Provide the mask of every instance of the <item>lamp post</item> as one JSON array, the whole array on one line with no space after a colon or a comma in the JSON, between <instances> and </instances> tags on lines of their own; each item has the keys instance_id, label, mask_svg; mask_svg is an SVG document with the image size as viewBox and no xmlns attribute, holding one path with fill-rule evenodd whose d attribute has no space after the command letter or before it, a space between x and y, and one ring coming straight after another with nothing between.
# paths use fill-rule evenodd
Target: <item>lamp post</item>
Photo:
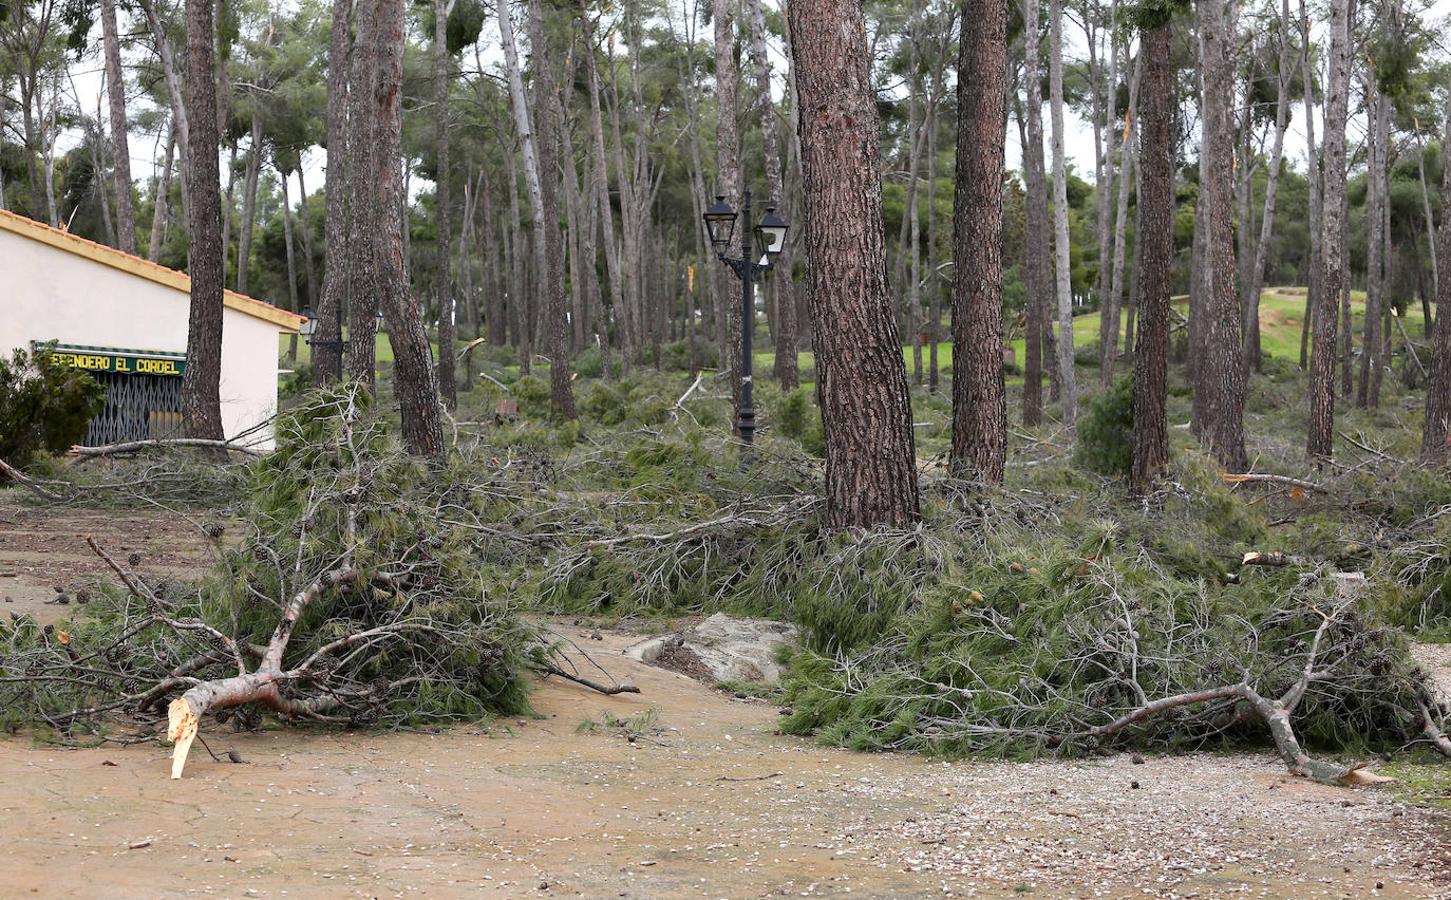
<instances>
[{"instance_id":1,"label":"lamp post","mask_svg":"<svg viewBox=\"0 0 1451 900\"><path fill-rule=\"evenodd\" d=\"M337 378L341 380L343 371L343 357L346 351L347 343L342 334L341 314L333 319L334 335L329 338L318 338L316 335L318 323L310 306L305 306L300 314L304 320L299 329L299 334L303 336L310 347L336 348L338 364ZM375 316L375 334L380 330L384 319L382 310L378 309Z\"/></svg>"},{"instance_id":2,"label":"lamp post","mask_svg":"<svg viewBox=\"0 0 1451 900\"><path fill-rule=\"evenodd\" d=\"M743 195L743 213L747 226L740 237L741 257L735 258L727 255L737 216L723 195L717 195L716 200L703 214L712 244L719 258L738 278L742 284L741 303L742 343L741 356L741 400L737 426L742 443L748 448L753 444L755 425L755 412L753 404L753 333L755 284L757 279L773 269L775 260L783 249L788 225L776 215L774 206L768 206L761 221L751 228L751 195L748 189ZM754 237L759 261L752 260L752 241Z\"/></svg>"}]
</instances>

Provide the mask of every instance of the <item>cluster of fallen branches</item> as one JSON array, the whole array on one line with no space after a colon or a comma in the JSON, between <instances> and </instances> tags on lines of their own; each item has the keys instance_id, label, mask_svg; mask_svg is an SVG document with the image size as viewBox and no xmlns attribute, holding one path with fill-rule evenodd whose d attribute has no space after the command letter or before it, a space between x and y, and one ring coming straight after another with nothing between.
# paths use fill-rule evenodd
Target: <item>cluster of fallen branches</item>
<instances>
[{"instance_id":1,"label":"cluster of fallen branches","mask_svg":"<svg viewBox=\"0 0 1451 900\"><path fill-rule=\"evenodd\" d=\"M223 549L217 565L195 585L162 584L116 560L107 549L91 542L124 588L100 591L83 618L62 628L42 627L24 617L0 628L0 713L10 725L47 726L61 741L146 738L167 703L176 777L203 716L251 721L261 709L289 719L356 725L421 725L521 711L526 705L526 670L532 668L610 690L568 669L546 637L520 619L513 604L480 569L500 491L426 466L404 454L357 388L345 385L279 421L279 450L246 468L239 513L241 540Z\"/></svg>"}]
</instances>

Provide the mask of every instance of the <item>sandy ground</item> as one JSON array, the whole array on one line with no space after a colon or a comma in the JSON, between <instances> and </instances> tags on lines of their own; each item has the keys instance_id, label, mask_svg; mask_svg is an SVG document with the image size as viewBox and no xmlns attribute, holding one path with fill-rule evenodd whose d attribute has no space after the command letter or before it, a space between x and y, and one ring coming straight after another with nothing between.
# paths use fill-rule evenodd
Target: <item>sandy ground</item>
<instances>
[{"instance_id":1,"label":"sandy ground","mask_svg":"<svg viewBox=\"0 0 1451 900\"><path fill-rule=\"evenodd\" d=\"M110 574L104 563L87 546L83 537L91 533L100 545L119 561L124 563L132 552L140 552L143 569L156 576L194 576L197 565L211 558L197 526L159 509L155 514L130 511L33 508L20 503L16 491L0 492L0 614L29 614L45 624L71 616L82 603L87 582Z\"/></svg>"},{"instance_id":2,"label":"sandy ground","mask_svg":"<svg viewBox=\"0 0 1451 900\"><path fill-rule=\"evenodd\" d=\"M951 763L833 750L773 733L777 712L765 704L740 701L677 674L636 664L619 654L632 637L606 631L590 652L644 692L607 698L553 679L540 686L536 717L435 734L359 734L294 730L244 734L215 729L204 735L219 756L236 749L245 763L214 762L196 746L183 781L168 781L167 750L159 746L81 750L38 749L23 741L0 742L0 812L8 832L0 895L95 896L440 896L743 897L781 895L936 896L1035 894L1049 896L1451 897L1451 823L1428 810L1400 803L1390 791L1328 788L1289 778L1269 756L1215 756L1034 763ZM581 721L634 716L654 709L658 730L631 742L617 730L579 731Z\"/></svg>"},{"instance_id":3,"label":"sandy ground","mask_svg":"<svg viewBox=\"0 0 1451 900\"><path fill-rule=\"evenodd\" d=\"M733 698L681 675L630 661L621 652L637 637L606 630L599 640L561 625L614 674L643 688L641 694L605 697L553 678L538 687L534 716L438 733L365 734L291 728L244 735L212 725L202 733L219 757L234 749L245 763L214 762L198 743L182 781L168 781L168 748L157 745L71 750L0 740L0 896L165 897L200 894L236 897L547 896L632 897L907 896L1451 897L1451 816L1401 802L1391 789L1336 789L1292 779L1270 755L1198 756L1021 764L930 761L914 757L857 754L775 734L775 708ZM87 529L122 551L141 550L152 564L182 568L201 557L195 538L175 526L103 513L66 519L0 504L0 572L20 570L43 587L100 573L78 542ZM654 726L630 741L619 728L579 728L607 714L623 719L653 716ZM76 610L40 605L52 617Z\"/></svg>"}]
</instances>

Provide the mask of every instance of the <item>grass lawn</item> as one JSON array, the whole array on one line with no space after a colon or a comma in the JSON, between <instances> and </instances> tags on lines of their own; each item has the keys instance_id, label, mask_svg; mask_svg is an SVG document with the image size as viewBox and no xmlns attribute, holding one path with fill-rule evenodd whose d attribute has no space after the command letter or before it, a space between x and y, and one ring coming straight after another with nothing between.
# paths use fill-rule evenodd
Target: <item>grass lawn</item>
<instances>
[{"instance_id":1,"label":"grass lawn","mask_svg":"<svg viewBox=\"0 0 1451 900\"><path fill-rule=\"evenodd\" d=\"M1265 289L1261 296L1260 318L1262 347L1266 355L1298 363L1301 325L1304 310L1306 287L1275 287ZM1098 340L1100 316L1096 312L1074 317L1073 328L1076 347L1090 345ZM1423 318L1419 305L1410 305L1404 323L1413 340L1423 340ZM1363 325L1365 298L1363 292L1352 292L1352 311L1355 333L1359 334ZM392 362L393 354L387 334L381 332L375 337L377 362ZM753 354L757 371L770 371L774 361L774 351L766 350ZM945 368L952 364L952 343L943 341L938 347L939 366ZM310 361L311 349L304 340L298 339L298 365L305 365ZM1011 342L1020 368L1025 359L1024 339L1020 338ZM798 367L803 370L815 366L812 352L798 353ZM1174 305L1183 312L1189 303L1186 295L1173 298ZM912 350L910 346L903 346L903 358L910 371ZM285 356L289 340L284 335L280 341L280 352ZM1401 339L1398 329L1392 337L1399 347ZM927 365L928 348L923 347L923 365Z\"/></svg>"}]
</instances>

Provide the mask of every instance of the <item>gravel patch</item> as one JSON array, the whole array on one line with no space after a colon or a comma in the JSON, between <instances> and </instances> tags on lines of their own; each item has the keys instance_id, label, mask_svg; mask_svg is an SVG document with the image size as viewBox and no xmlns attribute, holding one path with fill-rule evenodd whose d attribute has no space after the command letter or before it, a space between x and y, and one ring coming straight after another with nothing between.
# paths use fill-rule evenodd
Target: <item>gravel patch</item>
<instances>
[{"instance_id":1,"label":"gravel patch","mask_svg":"<svg viewBox=\"0 0 1451 900\"><path fill-rule=\"evenodd\" d=\"M1141 894L1161 897L1252 896L1376 896L1387 890L1399 896L1451 897L1451 828L1434 811L1399 802L1390 791L1332 788L1289 777L1273 756L1152 757L1138 766L1127 755L1105 761L943 766L930 783L955 799L948 812L909 818L889 825L865 816L834 838L839 854L885 855L910 871L943 875L945 892L962 896L1011 888L1060 896L1093 897ZM887 778L860 782L846 789L869 807L874 800L923 786Z\"/></svg>"}]
</instances>

